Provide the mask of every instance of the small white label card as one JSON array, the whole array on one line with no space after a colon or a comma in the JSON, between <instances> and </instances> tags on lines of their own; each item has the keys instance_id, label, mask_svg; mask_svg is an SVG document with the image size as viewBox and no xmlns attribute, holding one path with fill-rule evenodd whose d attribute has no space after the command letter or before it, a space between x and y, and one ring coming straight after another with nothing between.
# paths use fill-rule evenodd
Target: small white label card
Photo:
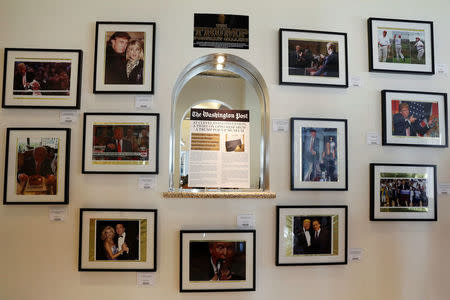
<instances>
[{"instance_id":1,"label":"small white label card","mask_svg":"<svg viewBox=\"0 0 450 300\"><path fill-rule=\"evenodd\" d=\"M356 87L361 87L362 85L362 81L361 77L357 76L351 76L350 81L350 85Z\"/></svg>"},{"instance_id":2,"label":"small white label card","mask_svg":"<svg viewBox=\"0 0 450 300\"><path fill-rule=\"evenodd\" d=\"M274 119L272 120L273 124L273 132L288 132L289 130L289 120L287 119Z\"/></svg>"},{"instance_id":3,"label":"small white label card","mask_svg":"<svg viewBox=\"0 0 450 300\"><path fill-rule=\"evenodd\" d=\"M438 194L443 194L450 195L450 182L440 182L438 185Z\"/></svg>"},{"instance_id":4,"label":"small white label card","mask_svg":"<svg viewBox=\"0 0 450 300\"><path fill-rule=\"evenodd\" d=\"M56 222L60 222L64 221L67 214L67 208L65 207L49 207L49 220L52 221Z\"/></svg>"},{"instance_id":5,"label":"small white label card","mask_svg":"<svg viewBox=\"0 0 450 300\"><path fill-rule=\"evenodd\" d=\"M153 176L139 176L138 179L138 189L141 190L146 190L155 189L156 183L156 178Z\"/></svg>"},{"instance_id":6,"label":"small white label card","mask_svg":"<svg viewBox=\"0 0 450 300\"><path fill-rule=\"evenodd\" d=\"M448 76L448 68L447 64L436 64L436 72L439 76L440 75Z\"/></svg>"},{"instance_id":7,"label":"small white label card","mask_svg":"<svg viewBox=\"0 0 450 300\"><path fill-rule=\"evenodd\" d=\"M362 252L364 251L360 248L350 248L349 253L349 261L354 262L360 262L362 257Z\"/></svg>"},{"instance_id":8,"label":"small white label card","mask_svg":"<svg viewBox=\"0 0 450 300\"><path fill-rule=\"evenodd\" d=\"M136 96L135 99L135 109L138 110L149 110L152 108L153 100L150 96Z\"/></svg>"},{"instance_id":9,"label":"small white label card","mask_svg":"<svg viewBox=\"0 0 450 300\"><path fill-rule=\"evenodd\" d=\"M155 273L149 272L137 272L137 285L140 286L153 286L155 282Z\"/></svg>"},{"instance_id":10,"label":"small white label card","mask_svg":"<svg viewBox=\"0 0 450 300\"><path fill-rule=\"evenodd\" d=\"M239 214L237 217L237 226L244 229L245 228L249 229L250 228L254 228L255 224L255 216L252 214Z\"/></svg>"},{"instance_id":11,"label":"small white label card","mask_svg":"<svg viewBox=\"0 0 450 300\"><path fill-rule=\"evenodd\" d=\"M63 111L65 112L60 112L60 123L65 124L72 124L77 122L78 118L78 112L76 111Z\"/></svg>"},{"instance_id":12,"label":"small white label card","mask_svg":"<svg viewBox=\"0 0 450 300\"><path fill-rule=\"evenodd\" d=\"M380 139L378 133L374 132L368 132L367 135L367 144L370 145L379 145L380 143Z\"/></svg>"}]
</instances>

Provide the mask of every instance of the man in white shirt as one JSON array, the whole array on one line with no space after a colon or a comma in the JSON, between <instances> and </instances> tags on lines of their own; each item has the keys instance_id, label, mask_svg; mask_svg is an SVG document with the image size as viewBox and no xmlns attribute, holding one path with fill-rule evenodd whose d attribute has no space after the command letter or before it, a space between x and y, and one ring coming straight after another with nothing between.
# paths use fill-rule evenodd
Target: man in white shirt
<instances>
[{"instance_id":1,"label":"man in white shirt","mask_svg":"<svg viewBox=\"0 0 450 300\"><path fill-rule=\"evenodd\" d=\"M421 42L420 37L416 37L416 42L414 46L415 48L416 46L417 54L417 58L419 61L419 62L421 61L424 54L424 45L422 41Z\"/></svg>"},{"instance_id":2,"label":"man in white shirt","mask_svg":"<svg viewBox=\"0 0 450 300\"><path fill-rule=\"evenodd\" d=\"M402 61L405 61L404 55L402 54L401 35L394 35L394 39L396 55L397 60L399 60L401 58Z\"/></svg>"},{"instance_id":3,"label":"man in white shirt","mask_svg":"<svg viewBox=\"0 0 450 300\"><path fill-rule=\"evenodd\" d=\"M383 31L383 35L381 38L379 35L378 40L379 58L379 62L386 62L387 56L391 46L390 41L387 35L387 31Z\"/></svg>"}]
</instances>

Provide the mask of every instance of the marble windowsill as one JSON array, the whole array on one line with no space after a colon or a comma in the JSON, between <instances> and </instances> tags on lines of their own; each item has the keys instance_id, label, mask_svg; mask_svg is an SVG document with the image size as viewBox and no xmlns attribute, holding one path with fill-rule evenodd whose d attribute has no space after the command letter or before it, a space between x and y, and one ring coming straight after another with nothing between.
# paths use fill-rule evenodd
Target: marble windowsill
<instances>
[{"instance_id":1,"label":"marble windowsill","mask_svg":"<svg viewBox=\"0 0 450 300\"><path fill-rule=\"evenodd\" d=\"M164 198L248 198L263 199L267 199L276 198L276 193L268 191L262 192L200 192L178 191L173 192L164 192L163 195Z\"/></svg>"}]
</instances>

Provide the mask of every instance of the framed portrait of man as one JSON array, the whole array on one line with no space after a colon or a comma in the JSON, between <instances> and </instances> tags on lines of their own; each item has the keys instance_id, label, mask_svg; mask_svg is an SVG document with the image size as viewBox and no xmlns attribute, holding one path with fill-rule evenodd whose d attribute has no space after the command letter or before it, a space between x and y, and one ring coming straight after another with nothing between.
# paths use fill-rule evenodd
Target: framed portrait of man
<instances>
[{"instance_id":1,"label":"framed portrait of man","mask_svg":"<svg viewBox=\"0 0 450 300\"><path fill-rule=\"evenodd\" d=\"M154 68L155 46L155 30L156 24L153 22L96 22L95 60L94 67L94 93L138 94L153 94L154 90Z\"/></svg>"},{"instance_id":2,"label":"framed portrait of man","mask_svg":"<svg viewBox=\"0 0 450 300\"><path fill-rule=\"evenodd\" d=\"M79 260L78 271L123 271L156 272L157 209L97 209L80 208L79 256Z\"/></svg>"},{"instance_id":3,"label":"framed portrait of man","mask_svg":"<svg viewBox=\"0 0 450 300\"><path fill-rule=\"evenodd\" d=\"M348 88L347 34L338 32L317 31L307 30L289 29L281 28L279 31L279 53L280 57L279 74L279 83L285 85L303 85L329 87Z\"/></svg>"},{"instance_id":4,"label":"framed portrait of man","mask_svg":"<svg viewBox=\"0 0 450 300\"><path fill-rule=\"evenodd\" d=\"M437 165L399 164L373 163L370 166L371 186L370 209L370 221L437 221Z\"/></svg>"},{"instance_id":5,"label":"framed portrait of man","mask_svg":"<svg viewBox=\"0 0 450 300\"><path fill-rule=\"evenodd\" d=\"M384 90L381 92L382 98L382 136L383 145L394 146L446 147L448 147L448 129L447 106L447 94L443 93L395 90Z\"/></svg>"},{"instance_id":6,"label":"framed portrait of man","mask_svg":"<svg viewBox=\"0 0 450 300\"><path fill-rule=\"evenodd\" d=\"M291 118L291 190L348 190L347 173L347 120L341 119Z\"/></svg>"},{"instance_id":7,"label":"framed portrait of man","mask_svg":"<svg viewBox=\"0 0 450 300\"><path fill-rule=\"evenodd\" d=\"M69 200L69 179L70 157L70 138L71 130L68 128L7 128L6 137L6 147L4 187L4 194L3 203L21 205L27 204L31 205L42 204L68 204Z\"/></svg>"},{"instance_id":8,"label":"framed portrait of man","mask_svg":"<svg viewBox=\"0 0 450 300\"><path fill-rule=\"evenodd\" d=\"M159 140L159 114L153 113L84 113L84 133L82 165L82 172L86 174L92 173L103 174L158 174Z\"/></svg>"},{"instance_id":9,"label":"framed portrait of man","mask_svg":"<svg viewBox=\"0 0 450 300\"><path fill-rule=\"evenodd\" d=\"M347 216L348 206L277 206L276 251L276 266L306 265L347 264Z\"/></svg>"},{"instance_id":10,"label":"framed portrait of man","mask_svg":"<svg viewBox=\"0 0 450 300\"><path fill-rule=\"evenodd\" d=\"M41 49L19 48L5 48L5 54L4 73L2 97L2 108L34 108L57 109L80 109L81 89L82 60L83 56L82 50L62 49Z\"/></svg>"},{"instance_id":11,"label":"framed portrait of man","mask_svg":"<svg viewBox=\"0 0 450 300\"><path fill-rule=\"evenodd\" d=\"M419 74L431 75L435 73L434 56L433 22L429 21L407 20L379 18L368 18L369 61L369 72L389 72Z\"/></svg>"},{"instance_id":12,"label":"framed portrait of man","mask_svg":"<svg viewBox=\"0 0 450 300\"><path fill-rule=\"evenodd\" d=\"M220 292L255 291L255 252L256 254L255 243L256 234L255 230L182 230L180 233L180 292Z\"/></svg>"}]
</instances>

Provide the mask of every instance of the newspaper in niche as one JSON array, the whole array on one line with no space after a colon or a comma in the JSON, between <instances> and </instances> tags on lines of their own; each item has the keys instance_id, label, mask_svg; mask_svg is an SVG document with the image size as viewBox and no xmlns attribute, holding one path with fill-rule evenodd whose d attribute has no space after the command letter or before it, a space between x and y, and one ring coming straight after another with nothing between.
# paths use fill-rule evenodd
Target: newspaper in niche
<instances>
[{"instance_id":1,"label":"newspaper in niche","mask_svg":"<svg viewBox=\"0 0 450 300\"><path fill-rule=\"evenodd\" d=\"M249 110L243 110L193 109L192 109L191 108L190 119L190 149L188 174L188 188L250 188L250 149Z\"/></svg>"}]
</instances>

